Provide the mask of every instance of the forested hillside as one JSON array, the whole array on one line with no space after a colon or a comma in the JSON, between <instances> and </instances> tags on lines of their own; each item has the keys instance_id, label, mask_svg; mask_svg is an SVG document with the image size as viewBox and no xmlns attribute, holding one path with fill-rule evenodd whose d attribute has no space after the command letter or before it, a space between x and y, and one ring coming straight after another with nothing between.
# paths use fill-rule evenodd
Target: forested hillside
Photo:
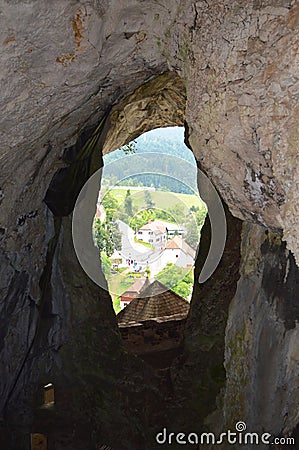
<instances>
[{"instance_id":1,"label":"forested hillside","mask_svg":"<svg viewBox=\"0 0 299 450\"><path fill-rule=\"evenodd\" d=\"M184 129L181 127L168 127L149 131L138 138L128 146L104 156L104 163L108 170L105 171L105 178L110 180L112 185L115 178L122 180L120 184L128 186L151 186L161 190L190 194L197 190L196 175L196 164L195 159L192 153L184 144ZM134 151L138 158L132 158L132 163L136 172L138 175L126 178L127 173L122 166L113 165L108 167L109 163L125 157L129 158ZM151 158L150 165L146 156L142 156L148 153L158 153L157 158ZM173 155L173 159L168 157ZM189 168L191 164L194 168Z\"/></svg>"}]
</instances>

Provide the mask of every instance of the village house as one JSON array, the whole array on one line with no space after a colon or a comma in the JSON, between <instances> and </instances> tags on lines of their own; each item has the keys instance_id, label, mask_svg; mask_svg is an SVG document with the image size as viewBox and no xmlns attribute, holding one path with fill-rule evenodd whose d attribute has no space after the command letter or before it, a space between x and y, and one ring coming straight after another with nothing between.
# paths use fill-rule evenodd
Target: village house
<instances>
[{"instance_id":1,"label":"village house","mask_svg":"<svg viewBox=\"0 0 299 450\"><path fill-rule=\"evenodd\" d=\"M106 218L106 212L101 202L102 194L103 193L99 192L97 201L97 205L95 217L96 219L100 219L101 222L104 222Z\"/></svg>"},{"instance_id":2,"label":"village house","mask_svg":"<svg viewBox=\"0 0 299 450\"><path fill-rule=\"evenodd\" d=\"M152 244L155 248L155 250L163 250L165 246L166 240L175 236L175 235L182 236L184 235L185 231L177 225L159 220L149 220L147 224L144 225L137 231L136 236L138 240Z\"/></svg>"},{"instance_id":3,"label":"village house","mask_svg":"<svg viewBox=\"0 0 299 450\"><path fill-rule=\"evenodd\" d=\"M149 285L149 281L147 277L142 277L137 279L132 283L132 284L120 297L120 305L121 309L123 309L128 305L129 305L134 298L138 297L138 295Z\"/></svg>"},{"instance_id":4,"label":"village house","mask_svg":"<svg viewBox=\"0 0 299 450\"><path fill-rule=\"evenodd\" d=\"M167 241L165 245L165 248L161 256L161 265L163 267L169 263L173 263L180 267L185 268L190 268L193 266L196 254L196 251L191 248L186 242L185 240L178 236L176 236L172 239Z\"/></svg>"},{"instance_id":5,"label":"village house","mask_svg":"<svg viewBox=\"0 0 299 450\"><path fill-rule=\"evenodd\" d=\"M183 237L186 233L186 231L182 228L177 225L173 224L168 224L167 227L167 235L168 239L170 239L176 236Z\"/></svg>"},{"instance_id":6,"label":"village house","mask_svg":"<svg viewBox=\"0 0 299 450\"><path fill-rule=\"evenodd\" d=\"M149 222L141 227L136 234L137 239L144 242L152 244L155 248L155 250L163 250L165 243L167 239L167 229L165 225L159 221L155 220L156 221L149 220Z\"/></svg>"},{"instance_id":7,"label":"village house","mask_svg":"<svg viewBox=\"0 0 299 450\"><path fill-rule=\"evenodd\" d=\"M125 264L125 259L121 253L120 251L114 250L113 254L110 256L111 266L112 270L118 269L119 267L123 267Z\"/></svg>"}]
</instances>

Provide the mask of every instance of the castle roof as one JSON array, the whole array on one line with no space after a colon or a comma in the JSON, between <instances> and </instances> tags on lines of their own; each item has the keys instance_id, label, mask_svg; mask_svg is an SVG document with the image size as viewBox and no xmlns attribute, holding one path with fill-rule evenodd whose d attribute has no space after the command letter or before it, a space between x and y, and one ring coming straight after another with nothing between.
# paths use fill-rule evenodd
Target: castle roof
<instances>
[{"instance_id":1,"label":"castle roof","mask_svg":"<svg viewBox=\"0 0 299 450\"><path fill-rule=\"evenodd\" d=\"M186 318L190 306L188 302L183 298L170 289L165 286L156 280L143 290L142 297L136 297L131 303L118 313L117 318L118 321L121 326L129 326L139 322L152 319L167 320L171 318L176 318L181 319Z\"/></svg>"}]
</instances>

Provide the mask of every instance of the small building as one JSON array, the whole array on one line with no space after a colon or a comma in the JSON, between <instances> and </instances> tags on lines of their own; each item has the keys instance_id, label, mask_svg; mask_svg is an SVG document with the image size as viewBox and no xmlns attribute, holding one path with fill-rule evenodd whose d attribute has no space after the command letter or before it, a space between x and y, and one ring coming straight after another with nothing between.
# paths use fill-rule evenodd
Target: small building
<instances>
[{"instance_id":1,"label":"small building","mask_svg":"<svg viewBox=\"0 0 299 450\"><path fill-rule=\"evenodd\" d=\"M118 269L120 267L124 267L125 265L125 260L120 251L114 250L113 254L110 256L111 266L112 270Z\"/></svg>"},{"instance_id":2,"label":"small building","mask_svg":"<svg viewBox=\"0 0 299 450\"><path fill-rule=\"evenodd\" d=\"M167 227L167 238L170 239L171 239L176 236L183 237L186 233L185 229L182 228L177 225L173 224L168 224Z\"/></svg>"},{"instance_id":3,"label":"small building","mask_svg":"<svg viewBox=\"0 0 299 450\"><path fill-rule=\"evenodd\" d=\"M167 239L167 228L163 222L158 220L153 221L151 220L139 229L136 234L136 238L141 241L149 243L154 246L156 250L163 250L165 243Z\"/></svg>"},{"instance_id":4,"label":"small building","mask_svg":"<svg viewBox=\"0 0 299 450\"><path fill-rule=\"evenodd\" d=\"M100 219L101 222L104 222L106 218L106 212L102 204L101 199L102 195L103 194L99 193L97 203L97 205L95 217L96 219Z\"/></svg>"},{"instance_id":5,"label":"small building","mask_svg":"<svg viewBox=\"0 0 299 450\"><path fill-rule=\"evenodd\" d=\"M138 297L141 292L149 285L149 281L148 278L144 277L140 277L132 283L132 284L120 297L120 303L121 309L125 308L128 304L129 305L134 298Z\"/></svg>"},{"instance_id":6,"label":"small building","mask_svg":"<svg viewBox=\"0 0 299 450\"><path fill-rule=\"evenodd\" d=\"M176 235L174 238L166 242L164 251L161 256L161 264L164 266L170 263L176 264L178 266L184 268L190 268L194 265L194 261L196 256L196 251L189 246L184 239Z\"/></svg>"}]
</instances>

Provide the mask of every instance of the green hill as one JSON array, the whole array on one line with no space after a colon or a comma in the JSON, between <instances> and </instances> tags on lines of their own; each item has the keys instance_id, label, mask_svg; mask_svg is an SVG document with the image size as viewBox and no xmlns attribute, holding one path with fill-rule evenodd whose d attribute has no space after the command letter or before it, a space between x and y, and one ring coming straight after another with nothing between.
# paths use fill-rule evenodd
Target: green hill
<instances>
[{"instance_id":1,"label":"green hill","mask_svg":"<svg viewBox=\"0 0 299 450\"><path fill-rule=\"evenodd\" d=\"M143 186L154 187L157 189L187 194L193 194L194 190L197 191L196 174L196 162L192 152L184 145L184 131L183 127L169 127L152 130L140 136L132 145L138 158L132 158L131 154L126 155L121 148L104 156L104 171L106 180L110 179L112 185L114 177L122 180L119 184L127 186ZM131 158L135 171L140 173L133 177L125 177L130 172L122 167L117 167L117 165L109 166L109 163L125 157ZM148 166L147 153L157 153L157 159L151 159L150 168ZM168 156L174 156L173 160ZM190 164L193 166L190 170Z\"/></svg>"}]
</instances>

